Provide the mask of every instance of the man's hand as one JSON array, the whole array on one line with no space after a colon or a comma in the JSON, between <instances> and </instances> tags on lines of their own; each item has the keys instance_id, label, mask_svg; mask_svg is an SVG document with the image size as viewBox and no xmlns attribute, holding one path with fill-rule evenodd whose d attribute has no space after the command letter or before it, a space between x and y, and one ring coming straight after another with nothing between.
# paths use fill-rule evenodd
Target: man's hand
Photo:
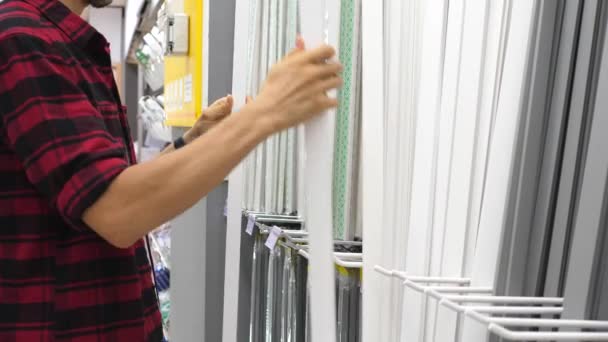
<instances>
[{"instance_id":1,"label":"man's hand","mask_svg":"<svg viewBox=\"0 0 608 342\"><path fill-rule=\"evenodd\" d=\"M232 95L227 95L227 96L217 100L210 106L203 110L202 114L193 127L184 134L184 139L187 144L190 143L216 125L231 114L234 102Z\"/></svg>"},{"instance_id":2,"label":"man's hand","mask_svg":"<svg viewBox=\"0 0 608 342\"><path fill-rule=\"evenodd\" d=\"M230 94L225 97L217 100L209 107L203 110L202 114L193 127L188 130L183 136L184 142L188 145L218 124L231 114L233 105L233 98ZM164 149L163 149L160 155L165 155L176 150L174 144L171 144Z\"/></svg>"},{"instance_id":3,"label":"man's hand","mask_svg":"<svg viewBox=\"0 0 608 342\"><path fill-rule=\"evenodd\" d=\"M269 135L304 122L326 110L338 106L337 99L328 96L327 92L342 85L342 79L340 75L343 66L338 62L332 60L336 54L335 49L328 45L324 45L312 50L305 50L303 41L299 38L296 45L297 47L271 69L257 97L243 108L243 112L256 114L256 124L265 134Z\"/></svg>"}]
</instances>

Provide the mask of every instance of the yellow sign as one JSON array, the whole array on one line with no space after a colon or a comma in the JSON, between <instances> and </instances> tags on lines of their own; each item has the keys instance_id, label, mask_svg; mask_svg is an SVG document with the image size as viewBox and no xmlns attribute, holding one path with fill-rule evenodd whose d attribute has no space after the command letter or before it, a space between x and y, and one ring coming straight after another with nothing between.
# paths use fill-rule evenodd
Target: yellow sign
<instances>
[{"instance_id":1,"label":"yellow sign","mask_svg":"<svg viewBox=\"0 0 608 342\"><path fill-rule=\"evenodd\" d=\"M203 0L172 0L171 3L181 2L169 7L183 9L182 13L189 16L189 44L188 55L174 55L165 57L165 74L164 95L165 109L167 117L166 124L170 126L192 127L202 112L202 81L203 63L202 59L203 49L202 43L203 25Z\"/></svg>"}]
</instances>

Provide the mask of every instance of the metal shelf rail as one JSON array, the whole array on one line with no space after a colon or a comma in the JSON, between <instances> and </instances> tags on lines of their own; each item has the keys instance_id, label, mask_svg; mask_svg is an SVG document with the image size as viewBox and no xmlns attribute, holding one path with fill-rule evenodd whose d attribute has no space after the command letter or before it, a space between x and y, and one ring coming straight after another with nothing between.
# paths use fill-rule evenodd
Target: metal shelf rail
<instances>
[{"instance_id":1,"label":"metal shelf rail","mask_svg":"<svg viewBox=\"0 0 608 342\"><path fill-rule=\"evenodd\" d=\"M259 230L261 235L268 235L274 227L280 228L280 232L278 239L282 239L291 247L297 249L300 255L308 259L309 255L307 249L302 246L302 244L307 244L308 240L308 232L304 230L285 229L276 225L285 224L303 224L304 220L300 216L278 215L252 211L245 211L244 213L253 223ZM352 253L334 252L334 262L339 266L347 268L358 269L362 269L362 253ZM362 242L346 241L335 241L335 243L340 244L360 245ZM272 227L266 223L273 224Z\"/></svg>"},{"instance_id":2,"label":"metal shelf rail","mask_svg":"<svg viewBox=\"0 0 608 342\"><path fill-rule=\"evenodd\" d=\"M385 276L397 278L403 281L403 285L438 301L440 305L452 310L461 317L468 317L485 326L490 333L507 340L518 341L530 340L541 341L570 341L574 340L597 341L608 341L608 321L578 320L555 318L551 319L541 318L504 317L507 316L536 315L552 315L559 316L563 311L563 298L498 296L492 295L494 289L485 287L472 287L470 279L464 278L430 277L409 275L405 272L397 270L389 270L377 265L375 271ZM521 329L556 330L597 330L595 331L531 331L513 330L517 328ZM503 317L496 317L492 315L502 315ZM496 304L501 306L492 306Z\"/></svg>"},{"instance_id":3,"label":"metal shelf rail","mask_svg":"<svg viewBox=\"0 0 608 342\"><path fill-rule=\"evenodd\" d=\"M293 334L299 342L309 333L310 324L307 320L309 307L309 276L307 272L309 263L309 232L303 229L304 223L301 217L269 214L258 212L244 211L246 222L244 233L252 236L255 241L252 271L252 282L250 302L249 335L252 341L264 341L271 338ZM360 272L362 265L362 253L351 253L349 248L339 248L339 252L334 252L333 260L337 267L336 278L337 289L336 293L337 323L339 340L351 340L361 334L360 325L360 305L361 301ZM335 246L346 247L363 245L358 241L334 241Z\"/></svg>"},{"instance_id":4,"label":"metal shelf rail","mask_svg":"<svg viewBox=\"0 0 608 342\"><path fill-rule=\"evenodd\" d=\"M300 255L309 260L309 254L307 248L301 244L307 244L308 240L308 232L300 230L294 230L284 229L277 226L273 226L280 229L279 239L283 239L290 247L296 249ZM362 253L354 253L334 252L334 261L336 265L352 269L362 269ZM269 235L273 227L260 222L263 219L258 219L255 224L262 235ZM272 223L278 223L276 219L272 219ZM346 242L344 243L352 244L352 242ZM340 241L336 241L336 243L341 243Z\"/></svg>"}]
</instances>

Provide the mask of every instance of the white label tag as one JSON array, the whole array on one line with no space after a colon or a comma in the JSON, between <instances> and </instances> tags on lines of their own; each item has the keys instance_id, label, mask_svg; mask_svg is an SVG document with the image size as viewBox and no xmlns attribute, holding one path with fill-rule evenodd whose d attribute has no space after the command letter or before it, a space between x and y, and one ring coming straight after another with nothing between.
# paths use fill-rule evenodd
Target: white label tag
<instances>
[{"instance_id":1,"label":"white label tag","mask_svg":"<svg viewBox=\"0 0 608 342\"><path fill-rule=\"evenodd\" d=\"M254 223L254 219L253 217L249 217L246 229L246 233L250 235L253 235Z\"/></svg>"},{"instance_id":2,"label":"white label tag","mask_svg":"<svg viewBox=\"0 0 608 342\"><path fill-rule=\"evenodd\" d=\"M278 227L274 226L271 230L265 244L270 250L274 250L274 249L279 238L282 232L282 230Z\"/></svg>"}]
</instances>

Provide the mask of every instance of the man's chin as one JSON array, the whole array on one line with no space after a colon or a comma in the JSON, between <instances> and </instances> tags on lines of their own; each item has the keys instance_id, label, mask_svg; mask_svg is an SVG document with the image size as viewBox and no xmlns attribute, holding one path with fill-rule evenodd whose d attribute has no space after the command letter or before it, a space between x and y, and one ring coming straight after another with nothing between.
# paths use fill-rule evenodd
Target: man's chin
<instances>
[{"instance_id":1,"label":"man's chin","mask_svg":"<svg viewBox=\"0 0 608 342\"><path fill-rule=\"evenodd\" d=\"M112 5L113 0L89 0L89 4L93 7L96 8L103 8L109 6L111 3Z\"/></svg>"}]
</instances>

